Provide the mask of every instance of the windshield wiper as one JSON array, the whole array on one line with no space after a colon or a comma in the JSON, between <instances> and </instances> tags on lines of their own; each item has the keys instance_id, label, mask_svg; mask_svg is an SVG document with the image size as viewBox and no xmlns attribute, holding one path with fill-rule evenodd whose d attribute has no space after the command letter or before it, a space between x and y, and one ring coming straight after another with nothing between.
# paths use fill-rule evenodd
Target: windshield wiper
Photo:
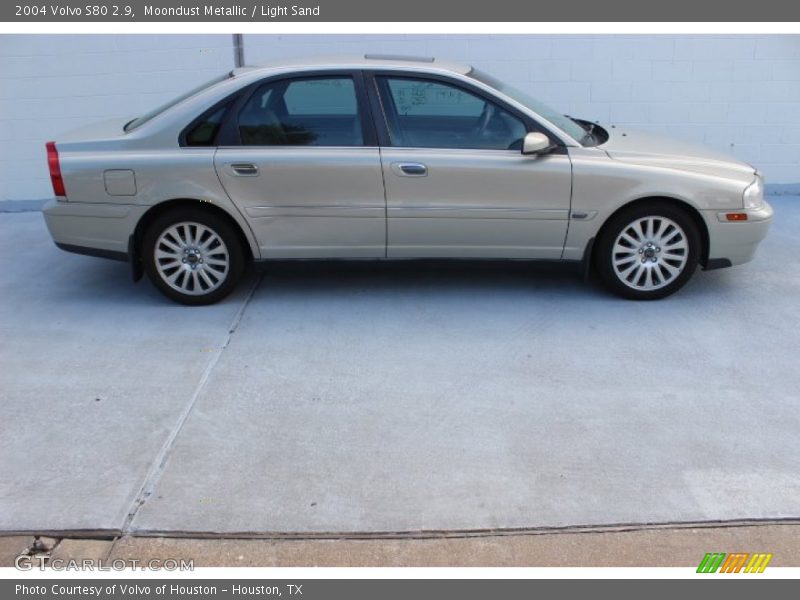
<instances>
[{"instance_id":1,"label":"windshield wiper","mask_svg":"<svg viewBox=\"0 0 800 600\"><path fill-rule=\"evenodd\" d=\"M586 132L579 142L583 145L587 141L596 142L594 131L597 125L595 123L581 119L574 118L569 115L564 115L568 118L574 122L579 126Z\"/></svg>"},{"instance_id":2,"label":"windshield wiper","mask_svg":"<svg viewBox=\"0 0 800 600\"><path fill-rule=\"evenodd\" d=\"M594 135L595 126L593 124L587 128L586 132L581 141L582 146L586 143L591 142L595 146L597 141Z\"/></svg>"}]
</instances>

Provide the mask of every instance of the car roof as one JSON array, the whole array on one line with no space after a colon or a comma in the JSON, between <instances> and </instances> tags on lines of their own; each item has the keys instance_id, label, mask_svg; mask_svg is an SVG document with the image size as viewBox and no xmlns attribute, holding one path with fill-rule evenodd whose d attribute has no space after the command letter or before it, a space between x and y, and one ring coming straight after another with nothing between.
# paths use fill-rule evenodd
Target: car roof
<instances>
[{"instance_id":1,"label":"car roof","mask_svg":"<svg viewBox=\"0 0 800 600\"><path fill-rule=\"evenodd\" d=\"M428 67L438 70L442 70L464 75L468 74L473 68L469 65L456 62L443 60L432 57L379 54L366 54L358 56L331 56L309 57L273 61L256 65L239 67L231 71L234 77L262 70L266 71L291 67L301 69L355 68L359 69L372 68L413 68Z\"/></svg>"}]
</instances>

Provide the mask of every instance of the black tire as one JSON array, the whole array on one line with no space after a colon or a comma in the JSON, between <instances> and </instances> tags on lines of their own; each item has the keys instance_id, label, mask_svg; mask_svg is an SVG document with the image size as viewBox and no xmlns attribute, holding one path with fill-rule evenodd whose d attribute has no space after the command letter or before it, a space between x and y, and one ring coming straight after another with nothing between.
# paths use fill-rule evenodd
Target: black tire
<instances>
[{"instance_id":1,"label":"black tire","mask_svg":"<svg viewBox=\"0 0 800 600\"><path fill-rule=\"evenodd\" d=\"M226 220L206 210L189 208L178 208L167 212L156 218L145 231L142 242L142 259L145 271L156 288L167 297L181 304L198 306L216 303L231 293L240 279L245 267L245 255L237 232ZM177 225L177 232L188 231L188 237L201 237L198 244L179 244L184 252L197 253L197 258L178 260L183 254L165 244L162 235ZM176 259L156 258L157 243L161 250L176 253ZM170 284L167 278L173 276L179 282L188 281L183 287ZM180 241L173 234L166 241ZM207 249L203 247L203 240L211 244ZM226 266L215 266L222 261ZM173 269L167 265L178 264ZM205 273L204 277L200 277L202 269ZM190 226L187 231L183 226ZM198 270L194 275L191 270ZM183 276L178 272L184 270Z\"/></svg>"},{"instance_id":2,"label":"black tire","mask_svg":"<svg viewBox=\"0 0 800 600\"><path fill-rule=\"evenodd\" d=\"M694 219L683 209L668 202L658 201L648 201L634 205L611 218L602 229L593 252L593 262L600 279L609 290L623 298L639 300L653 300L663 298L676 292L686 284L696 270L700 258L701 246L701 237ZM669 231L665 226L668 222L659 219L666 219L678 226L677 235L670 243L680 244L680 237L684 237L686 249L679 255L671 253L679 250L670 250L667 256L660 254L663 249L647 247L652 243L645 235L639 248L626 241L631 247L632 262L626 262L619 268L621 272L630 267L633 271L626 281L614 266L615 257L618 262L628 259L625 252L615 254L615 244L624 231L638 240L635 229L632 233L630 227L640 219L655 218L654 225L664 227L664 231ZM637 279L639 263L643 265L641 279ZM647 274L644 268L657 269L654 273ZM660 288L654 282L660 278ZM647 258L649 253L654 253L652 258ZM669 268L679 272L675 275Z\"/></svg>"}]
</instances>

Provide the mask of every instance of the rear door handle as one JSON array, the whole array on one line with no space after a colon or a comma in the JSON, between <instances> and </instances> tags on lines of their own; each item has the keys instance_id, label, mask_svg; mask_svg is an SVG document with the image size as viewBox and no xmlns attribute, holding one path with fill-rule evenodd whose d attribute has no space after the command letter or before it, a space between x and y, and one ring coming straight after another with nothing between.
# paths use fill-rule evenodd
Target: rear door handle
<instances>
[{"instance_id":1,"label":"rear door handle","mask_svg":"<svg viewBox=\"0 0 800 600\"><path fill-rule=\"evenodd\" d=\"M427 166L421 163L401 162L392 164L393 171L398 175L412 177L422 177L427 176L428 172Z\"/></svg>"},{"instance_id":2,"label":"rear door handle","mask_svg":"<svg viewBox=\"0 0 800 600\"><path fill-rule=\"evenodd\" d=\"M229 165L233 174L241 176L257 176L259 171L257 165L250 163L232 163Z\"/></svg>"}]
</instances>

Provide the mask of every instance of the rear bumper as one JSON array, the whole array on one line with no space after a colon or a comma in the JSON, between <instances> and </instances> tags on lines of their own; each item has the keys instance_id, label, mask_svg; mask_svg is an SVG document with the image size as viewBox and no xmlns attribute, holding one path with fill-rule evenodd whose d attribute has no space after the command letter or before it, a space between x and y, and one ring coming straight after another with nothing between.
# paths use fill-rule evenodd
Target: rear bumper
<instances>
[{"instance_id":1,"label":"rear bumper","mask_svg":"<svg viewBox=\"0 0 800 600\"><path fill-rule=\"evenodd\" d=\"M704 211L709 232L709 249L707 269L717 268L742 264L752 260L759 243L764 239L770 228L773 216L773 208L765 201L763 206L758 209L735 212L746 212L748 216L747 221L736 221L732 222L724 220L724 212L716 211Z\"/></svg>"},{"instance_id":2,"label":"rear bumper","mask_svg":"<svg viewBox=\"0 0 800 600\"><path fill-rule=\"evenodd\" d=\"M58 247L67 251L120 260L128 260L129 250L129 240L139 219L147 208L143 206L96 203L67 202L52 200L42 208L45 221L52 238Z\"/></svg>"}]
</instances>

